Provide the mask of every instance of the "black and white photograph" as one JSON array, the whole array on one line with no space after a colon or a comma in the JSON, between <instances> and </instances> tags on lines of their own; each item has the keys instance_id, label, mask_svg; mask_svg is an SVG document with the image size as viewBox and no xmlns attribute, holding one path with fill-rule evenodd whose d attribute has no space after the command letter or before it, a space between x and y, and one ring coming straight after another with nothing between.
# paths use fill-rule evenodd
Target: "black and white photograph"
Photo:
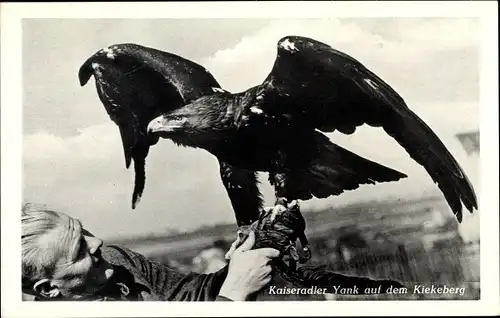
<instances>
[{"instance_id":1,"label":"black and white photograph","mask_svg":"<svg viewBox=\"0 0 500 318\"><path fill-rule=\"evenodd\" d=\"M277 3L164 3L144 15L137 3L126 4L2 5L2 258L17 260L2 270L2 282L8 274L10 287L1 286L16 305L1 309L16 318L23 307L35 310L22 316L92 315L69 308L106 300L106 313L116 317L120 309L124 315L166 316L180 314L168 308L187 302L217 304L209 312L228 315L233 305L280 306L253 314L279 315L307 313L311 315L395 313L405 305L424 310L419 303L444 307L449 300L458 301L455 307L498 314L498 48L496 2L456 3L456 12L425 4L420 15L405 7L378 2L381 15L344 3L291 2L287 12ZM48 303L55 312L36 312L40 302ZM133 302L141 309L126 309ZM394 15L396 7L407 14Z\"/></svg>"}]
</instances>

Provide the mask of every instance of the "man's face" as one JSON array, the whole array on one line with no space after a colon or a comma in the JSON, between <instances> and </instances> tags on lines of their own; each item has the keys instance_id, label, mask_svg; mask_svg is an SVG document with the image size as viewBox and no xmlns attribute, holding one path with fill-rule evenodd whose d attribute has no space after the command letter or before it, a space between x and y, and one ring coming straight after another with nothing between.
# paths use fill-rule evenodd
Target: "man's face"
<instances>
[{"instance_id":1,"label":"man's face","mask_svg":"<svg viewBox=\"0 0 500 318\"><path fill-rule=\"evenodd\" d=\"M59 224L40 239L40 244L46 248L43 250L49 253L54 253L55 265L55 270L53 275L50 279L51 286L57 287L64 298L71 299L83 298L92 295L104 287L113 274L113 270L110 264L105 261L102 257L100 249L102 245L102 241L94 236L89 232L83 229L79 221L61 213L61 218Z\"/></svg>"}]
</instances>

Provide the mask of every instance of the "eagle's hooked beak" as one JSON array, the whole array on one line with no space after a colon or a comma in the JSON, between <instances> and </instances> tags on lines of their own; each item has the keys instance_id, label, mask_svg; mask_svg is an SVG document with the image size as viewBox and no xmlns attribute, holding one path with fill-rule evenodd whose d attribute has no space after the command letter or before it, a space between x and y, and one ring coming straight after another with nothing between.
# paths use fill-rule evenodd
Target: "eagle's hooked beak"
<instances>
[{"instance_id":1,"label":"eagle's hooked beak","mask_svg":"<svg viewBox=\"0 0 500 318\"><path fill-rule=\"evenodd\" d=\"M160 136L166 134L172 133L176 131L183 126L179 123L168 119L163 115L158 117L157 117L150 121L147 127L147 130L148 134L155 134Z\"/></svg>"}]
</instances>

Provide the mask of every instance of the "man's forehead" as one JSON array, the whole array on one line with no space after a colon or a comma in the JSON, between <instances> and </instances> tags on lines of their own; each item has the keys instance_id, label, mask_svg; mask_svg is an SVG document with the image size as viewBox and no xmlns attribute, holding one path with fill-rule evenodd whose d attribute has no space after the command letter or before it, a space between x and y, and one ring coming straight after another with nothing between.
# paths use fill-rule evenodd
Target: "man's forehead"
<instances>
[{"instance_id":1,"label":"man's forehead","mask_svg":"<svg viewBox=\"0 0 500 318\"><path fill-rule=\"evenodd\" d=\"M45 235L41 237L39 243L41 248L53 248L58 245L60 246L68 243L72 241L81 236L82 232L82 226L79 220L70 217L66 215L61 215L60 222L58 226L53 229L49 231Z\"/></svg>"}]
</instances>

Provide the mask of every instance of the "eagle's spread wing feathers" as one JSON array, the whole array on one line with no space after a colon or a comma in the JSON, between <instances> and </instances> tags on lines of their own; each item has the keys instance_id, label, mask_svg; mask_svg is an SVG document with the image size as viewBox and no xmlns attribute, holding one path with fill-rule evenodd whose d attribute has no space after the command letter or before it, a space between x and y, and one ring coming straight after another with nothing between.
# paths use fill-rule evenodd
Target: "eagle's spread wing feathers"
<instances>
[{"instance_id":1,"label":"eagle's spread wing feathers","mask_svg":"<svg viewBox=\"0 0 500 318\"><path fill-rule=\"evenodd\" d=\"M271 72L258 90L257 99L264 114L271 116L285 116L291 124L329 132L336 130L349 134L354 132L357 126L367 124L376 127L381 127L403 147L413 159L424 167L443 193L458 220L462 220L462 202L470 212L478 206L474 189L463 170L438 137L415 113L410 110L401 96L385 82L355 59L323 43L305 37L289 36L278 41L277 57Z\"/></svg>"},{"instance_id":2,"label":"eagle's spread wing feathers","mask_svg":"<svg viewBox=\"0 0 500 318\"><path fill-rule=\"evenodd\" d=\"M127 169L129 168L132 160L134 146L135 144L135 136L134 125L129 125L125 123L121 125L118 125L122 142L123 150L124 148L125 164Z\"/></svg>"},{"instance_id":3,"label":"eagle's spread wing feathers","mask_svg":"<svg viewBox=\"0 0 500 318\"><path fill-rule=\"evenodd\" d=\"M155 117L162 113L176 109L201 96L214 93L214 88L220 87L212 75L199 65L176 55L134 44L118 44L97 52L87 59L79 69L79 79L82 86L86 84L91 76L95 77L97 93L106 111L112 120L119 128L124 151L126 168L129 168L133 158L136 176L132 206L135 207L143 191L145 182L144 163L150 147L158 141L157 137L147 136L147 125Z\"/></svg>"}]
</instances>

